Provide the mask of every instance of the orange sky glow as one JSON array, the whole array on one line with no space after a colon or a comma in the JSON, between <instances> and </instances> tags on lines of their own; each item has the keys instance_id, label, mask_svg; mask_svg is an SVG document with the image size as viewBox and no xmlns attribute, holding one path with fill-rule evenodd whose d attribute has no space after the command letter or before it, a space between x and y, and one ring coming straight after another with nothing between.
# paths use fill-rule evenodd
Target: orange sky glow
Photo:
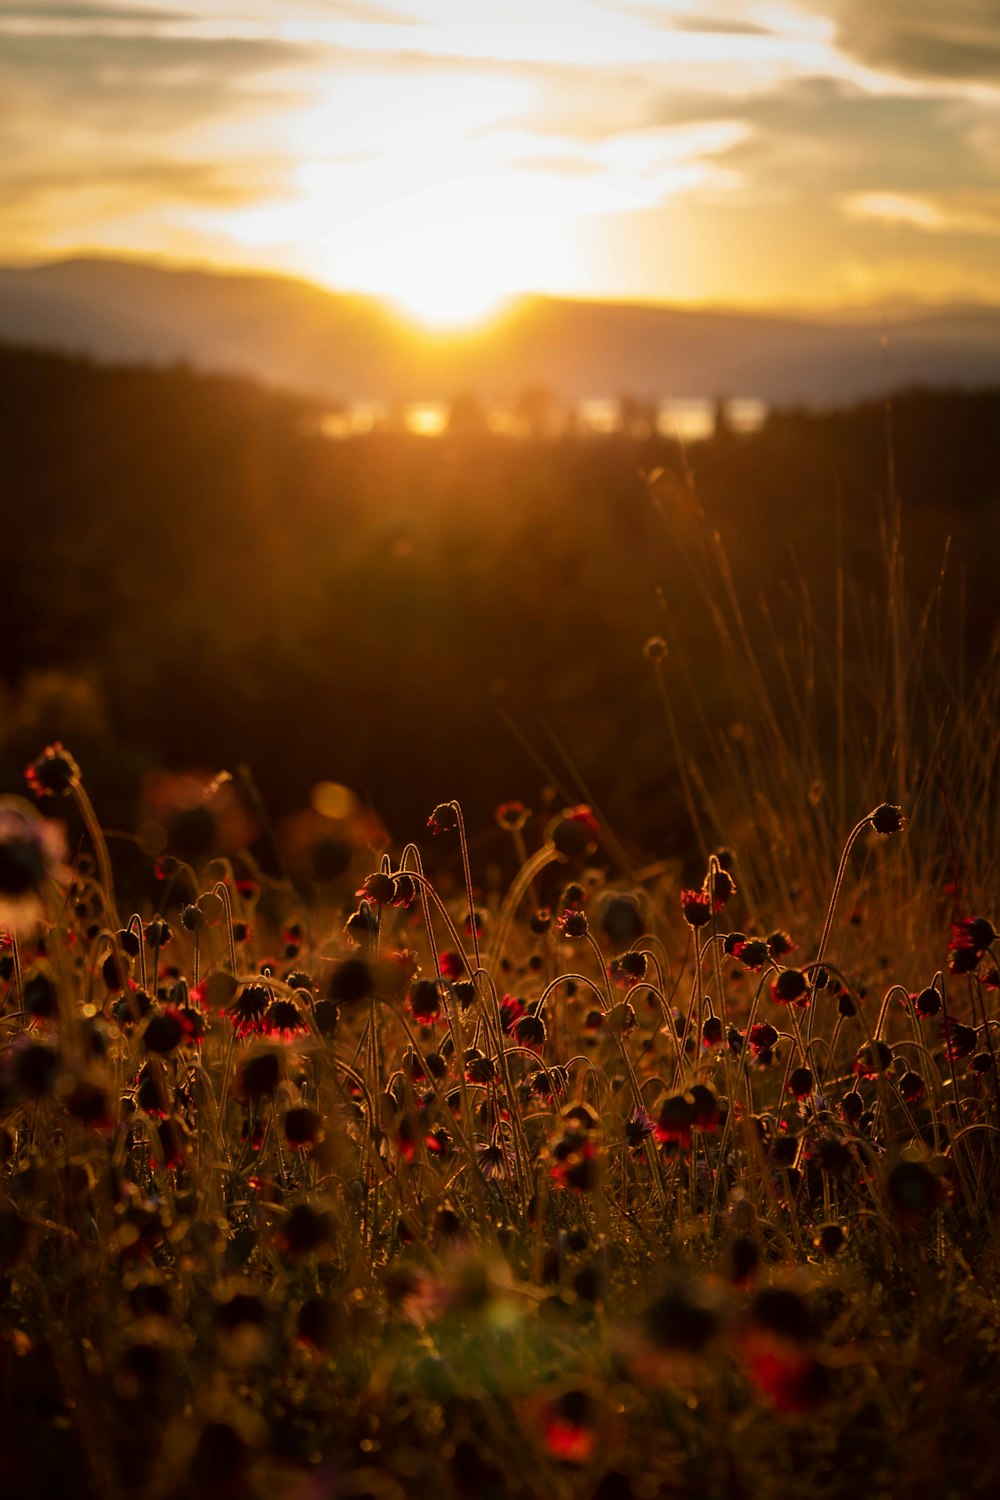
<instances>
[{"instance_id":1,"label":"orange sky glow","mask_svg":"<svg viewBox=\"0 0 1000 1500\"><path fill-rule=\"evenodd\" d=\"M291 272L336 288L377 293L432 325L454 325L484 317L520 291L660 302L823 308L891 302L1000 301L1000 11L988 0L604 0L154 0L0 3L0 194L0 262L25 263L94 251Z\"/></svg>"}]
</instances>

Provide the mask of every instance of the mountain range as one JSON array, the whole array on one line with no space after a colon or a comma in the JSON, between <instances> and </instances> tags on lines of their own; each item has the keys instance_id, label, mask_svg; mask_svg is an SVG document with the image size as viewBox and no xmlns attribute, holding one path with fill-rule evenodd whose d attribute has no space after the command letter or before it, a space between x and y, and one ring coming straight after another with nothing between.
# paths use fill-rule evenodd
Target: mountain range
<instances>
[{"instance_id":1,"label":"mountain range","mask_svg":"<svg viewBox=\"0 0 1000 1500\"><path fill-rule=\"evenodd\" d=\"M377 298L334 292L302 280L277 275L168 267L146 262L95 257L0 269L0 340L81 353L105 362L168 365L183 362L204 370L240 373L325 400L446 400L466 391L490 400L509 400L530 386L546 387L568 402L629 394L646 400L717 396L756 397L771 403L841 404L914 384L979 386L1000 383L1000 308L977 306L895 312L886 322L877 313L814 317L523 296L488 324L457 332L429 332L414 325Z\"/></svg>"}]
</instances>

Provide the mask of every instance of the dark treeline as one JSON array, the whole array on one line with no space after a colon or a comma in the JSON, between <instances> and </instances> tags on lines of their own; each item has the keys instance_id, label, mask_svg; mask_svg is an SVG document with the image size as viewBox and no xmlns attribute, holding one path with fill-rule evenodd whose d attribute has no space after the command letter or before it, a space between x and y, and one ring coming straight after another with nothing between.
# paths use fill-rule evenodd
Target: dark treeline
<instances>
[{"instance_id":1,"label":"dark treeline","mask_svg":"<svg viewBox=\"0 0 1000 1500\"><path fill-rule=\"evenodd\" d=\"M659 698L642 643L654 633L668 637L680 719L697 749L694 694L709 726L727 727L724 688L704 571L713 569L711 530L718 528L750 628L767 660L786 642L792 659L806 618L833 642L838 544L844 567L846 655L853 660L880 637L876 600L884 590L890 456L902 505L906 580L919 601L930 595L951 537L943 603L928 638L965 650L969 671L983 658L995 620L993 559L1000 554L1000 391L912 391L880 403L827 414L781 410L754 436L719 435L685 453L662 437L575 437L523 442L467 431L432 440L391 432L332 443L310 431L310 405L243 381L175 371L100 368L83 360L7 349L0 352L0 484L4 539L0 756L7 788L47 736L69 738L110 818L129 819L143 772L154 764L215 770L245 761L276 817L302 804L317 780L344 782L373 804L397 838L415 835L435 801L457 795L480 827L501 797L535 799L549 774L563 799L584 800L583 783L613 816L662 850L682 848L686 832Z\"/></svg>"}]
</instances>

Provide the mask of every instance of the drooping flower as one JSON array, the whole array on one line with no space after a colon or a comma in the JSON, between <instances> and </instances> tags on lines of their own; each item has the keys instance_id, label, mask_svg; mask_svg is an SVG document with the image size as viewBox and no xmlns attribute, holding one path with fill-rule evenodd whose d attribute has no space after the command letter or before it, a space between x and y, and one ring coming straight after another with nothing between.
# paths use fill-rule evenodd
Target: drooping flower
<instances>
[{"instance_id":1,"label":"drooping flower","mask_svg":"<svg viewBox=\"0 0 1000 1500\"><path fill-rule=\"evenodd\" d=\"M713 910L712 898L705 890L685 889L680 892L679 899L682 913L686 922L695 930L710 922Z\"/></svg>"}]
</instances>

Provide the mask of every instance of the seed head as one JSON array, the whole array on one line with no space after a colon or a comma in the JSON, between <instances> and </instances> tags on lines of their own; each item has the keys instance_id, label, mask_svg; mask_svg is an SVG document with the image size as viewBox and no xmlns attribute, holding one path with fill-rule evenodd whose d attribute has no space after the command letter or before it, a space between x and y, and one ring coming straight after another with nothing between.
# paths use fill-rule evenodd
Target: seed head
<instances>
[{"instance_id":1,"label":"seed head","mask_svg":"<svg viewBox=\"0 0 1000 1500\"><path fill-rule=\"evenodd\" d=\"M903 829L906 820L899 806L883 803L873 810L868 819L870 825L879 835L890 836L899 832Z\"/></svg>"},{"instance_id":2,"label":"seed head","mask_svg":"<svg viewBox=\"0 0 1000 1500\"><path fill-rule=\"evenodd\" d=\"M47 747L25 770L25 778L29 788L37 798L70 794L81 784L81 773L78 764L60 742L56 741Z\"/></svg>"}]
</instances>

